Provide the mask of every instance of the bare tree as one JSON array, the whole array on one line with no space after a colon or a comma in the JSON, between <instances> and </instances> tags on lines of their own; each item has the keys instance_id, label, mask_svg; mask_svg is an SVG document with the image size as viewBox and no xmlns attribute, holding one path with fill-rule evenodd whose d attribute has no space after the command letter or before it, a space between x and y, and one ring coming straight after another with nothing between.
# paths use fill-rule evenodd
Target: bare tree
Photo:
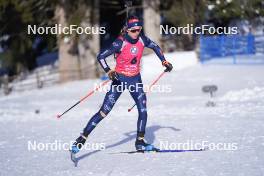
<instances>
[{"instance_id":1,"label":"bare tree","mask_svg":"<svg viewBox=\"0 0 264 176\"><path fill-rule=\"evenodd\" d=\"M100 37L98 33L97 35L99 28L99 17L100 19L99 12L99 5L100 1L98 0L97 1L93 1L89 6L85 6L85 14L80 26L84 28L87 27L93 27L96 34L89 34L91 35L84 34L80 35L78 44L80 63L81 63L80 67L81 71L81 78L95 78L99 76L100 74L99 70L99 66L96 59L96 55L99 51L100 45Z\"/></svg>"},{"instance_id":2,"label":"bare tree","mask_svg":"<svg viewBox=\"0 0 264 176\"><path fill-rule=\"evenodd\" d=\"M158 44L160 44L161 40L161 36L159 30L161 18L160 20L160 0L145 0L143 1L144 13L144 29L146 34L154 41Z\"/></svg>"},{"instance_id":3,"label":"bare tree","mask_svg":"<svg viewBox=\"0 0 264 176\"><path fill-rule=\"evenodd\" d=\"M59 34L57 38L57 43L59 50L59 66L60 78L60 82L64 82L72 80L76 80L81 78L80 71L80 62L78 56L78 51L76 43L77 43L76 39L74 36L70 35ZM55 16L57 23L62 25L62 27L64 27L68 25L66 18L66 5L65 1L63 1L57 5L56 8L55 12Z\"/></svg>"}]
</instances>

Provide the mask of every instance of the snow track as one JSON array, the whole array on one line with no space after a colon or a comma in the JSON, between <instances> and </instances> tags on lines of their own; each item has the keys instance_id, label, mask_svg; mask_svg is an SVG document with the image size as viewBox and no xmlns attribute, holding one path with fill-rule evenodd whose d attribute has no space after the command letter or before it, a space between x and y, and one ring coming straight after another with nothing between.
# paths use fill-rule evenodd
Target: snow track
<instances>
[{"instance_id":1,"label":"snow track","mask_svg":"<svg viewBox=\"0 0 264 176\"><path fill-rule=\"evenodd\" d=\"M264 66L230 65L199 65L193 53L175 53L167 55L168 60L172 61L176 69L171 73L166 74L158 84L171 86L172 92L168 93L148 93L148 119L146 139L158 147L162 141L170 144L192 142L200 143L205 140L211 143L234 143L238 146L236 150L211 150L196 152L133 154L110 154L116 152L134 150L134 145L137 115L136 108L128 114L127 110L134 102L127 91L122 95L111 112L97 127L87 140L91 143L105 144L105 150L83 150L78 154L79 160L78 166L76 169L70 160L69 152L64 150L28 150L28 141L40 143L68 143L76 138L89 119L98 109L104 98L104 93L98 92L60 119L56 119L56 114L61 112L73 104L93 87L95 81L99 84L100 80L91 80L77 81L43 89L23 92L0 98L0 151L1 155L0 164L0 175L6 176L25 175L59 175L119 175L151 175L155 176L166 175L176 176L189 175L194 176L231 175L249 175L260 176L264 175L264 76ZM160 67L158 60L154 55L144 57L143 70L143 80L145 84L150 83L163 69L154 69ZM213 100L216 102L216 107L205 107L206 103L209 99L209 95L202 93L201 86L213 83L219 87ZM34 112L39 109L38 115Z\"/></svg>"}]
</instances>

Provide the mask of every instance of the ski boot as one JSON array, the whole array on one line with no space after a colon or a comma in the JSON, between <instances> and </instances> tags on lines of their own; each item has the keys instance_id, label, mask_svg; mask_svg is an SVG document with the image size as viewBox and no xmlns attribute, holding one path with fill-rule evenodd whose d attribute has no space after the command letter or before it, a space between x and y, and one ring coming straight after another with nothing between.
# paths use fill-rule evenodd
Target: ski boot
<instances>
[{"instance_id":1,"label":"ski boot","mask_svg":"<svg viewBox=\"0 0 264 176\"><path fill-rule=\"evenodd\" d=\"M71 147L70 151L75 154L78 153L86 141L87 137L86 137L82 135L78 137Z\"/></svg>"},{"instance_id":2,"label":"ski boot","mask_svg":"<svg viewBox=\"0 0 264 176\"><path fill-rule=\"evenodd\" d=\"M152 145L145 142L144 137L137 137L137 139L135 143L135 147L137 151L141 152L148 151L156 151L157 149Z\"/></svg>"}]
</instances>

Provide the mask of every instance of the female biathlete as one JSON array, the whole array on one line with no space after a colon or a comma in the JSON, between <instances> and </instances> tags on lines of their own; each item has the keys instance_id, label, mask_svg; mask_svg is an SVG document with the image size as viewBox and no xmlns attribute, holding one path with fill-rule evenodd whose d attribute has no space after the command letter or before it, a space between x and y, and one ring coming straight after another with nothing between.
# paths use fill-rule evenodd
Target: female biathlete
<instances>
[{"instance_id":1,"label":"female biathlete","mask_svg":"<svg viewBox=\"0 0 264 176\"><path fill-rule=\"evenodd\" d=\"M143 90L142 82L140 72L140 63L142 56L144 47L152 48L156 54L159 58L162 63L162 65L166 67L166 72L169 72L173 69L172 64L165 60L165 58L159 46L143 34L142 29L142 21L138 17L134 16L130 16L127 20L124 30L124 34L120 35L111 45L109 48L99 53L97 58L99 63L112 81L112 83L109 91L107 92L102 105L98 112L91 118L84 129L80 137L77 138L75 142L70 149L72 153L77 153L85 143L88 136L100 121L106 117L113 107L115 103L118 99L122 92L129 87L129 91L137 106L138 111L137 130L137 135L135 145L137 151L150 151L154 149L154 146L145 142L144 138L147 119L146 94ZM116 56L116 66L114 70L110 69L105 59L105 58L113 54L117 55ZM122 85L121 91L118 86Z\"/></svg>"}]
</instances>

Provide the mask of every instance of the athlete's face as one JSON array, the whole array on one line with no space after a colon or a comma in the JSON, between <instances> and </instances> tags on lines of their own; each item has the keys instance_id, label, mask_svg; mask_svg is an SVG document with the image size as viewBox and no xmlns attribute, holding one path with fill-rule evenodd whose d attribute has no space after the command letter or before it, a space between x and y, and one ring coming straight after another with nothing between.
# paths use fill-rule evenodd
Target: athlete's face
<instances>
[{"instance_id":1,"label":"athlete's face","mask_svg":"<svg viewBox=\"0 0 264 176\"><path fill-rule=\"evenodd\" d=\"M143 27L137 26L134 27L127 30L128 35L133 39L137 39L139 34L140 34L140 32L142 28Z\"/></svg>"}]
</instances>

